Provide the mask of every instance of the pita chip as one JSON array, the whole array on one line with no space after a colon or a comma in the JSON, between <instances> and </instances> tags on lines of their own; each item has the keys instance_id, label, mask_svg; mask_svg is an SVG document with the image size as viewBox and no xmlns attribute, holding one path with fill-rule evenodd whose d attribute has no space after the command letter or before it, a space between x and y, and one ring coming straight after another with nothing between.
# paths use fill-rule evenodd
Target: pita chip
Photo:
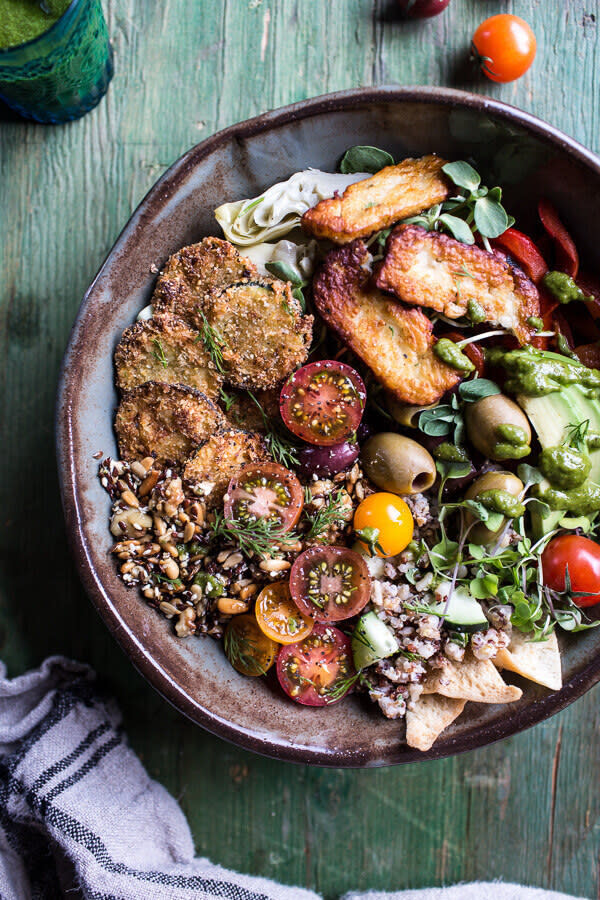
<instances>
[{"instance_id":1,"label":"pita chip","mask_svg":"<svg viewBox=\"0 0 600 900\"><path fill-rule=\"evenodd\" d=\"M425 681L424 694L437 693L449 698L468 700L481 703L509 703L517 700L523 695L520 688L505 683L494 664L489 660L478 660L471 654L466 654L463 662L455 664L448 660L443 669L433 671Z\"/></svg>"},{"instance_id":2,"label":"pita chip","mask_svg":"<svg viewBox=\"0 0 600 900\"><path fill-rule=\"evenodd\" d=\"M529 636L517 630L513 630L509 647L499 651L494 661L496 667L510 670L534 682L554 690L559 690L562 686L561 660L556 634L552 631L547 640L536 642L528 640Z\"/></svg>"},{"instance_id":3,"label":"pita chip","mask_svg":"<svg viewBox=\"0 0 600 900\"><path fill-rule=\"evenodd\" d=\"M408 746L423 751L429 750L443 731L461 714L466 704L466 700L452 699L436 694L421 695L412 708L407 709L406 716L406 739Z\"/></svg>"}]
</instances>

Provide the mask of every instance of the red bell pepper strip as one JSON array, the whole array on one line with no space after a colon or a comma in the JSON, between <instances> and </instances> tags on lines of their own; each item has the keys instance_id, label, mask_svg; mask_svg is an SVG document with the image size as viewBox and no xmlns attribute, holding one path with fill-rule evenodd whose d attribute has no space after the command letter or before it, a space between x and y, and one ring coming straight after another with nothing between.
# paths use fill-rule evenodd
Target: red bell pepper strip
<instances>
[{"instance_id":1,"label":"red bell pepper strip","mask_svg":"<svg viewBox=\"0 0 600 900\"><path fill-rule=\"evenodd\" d=\"M541 199L538 204L538 211L543 227L554 242L556 257L556 267L573 278L577 276L579 265L579 256L574 241L561 221L555 208L547 199Z\"/></svg>"},{"instance_id":2,"label":"red bell pepper strip","mask_svg":"<svg viewBox=\"0 0 600 900\"><path fill-rule=\"evenodd\" d=\"M593 298L586 302L586 306L591 316L595 319L600 319L600 282L595 276L583 272L578 274L576 281L577 284L588 298Z\"/></svg>"},{"instance_id":3,"label":"red bell pepper strip","mask_svg":"<svg viewBox=\"0 0 600 900\"><path fill-rule=\"evenodd\" d=\"M532 281L537 285L549 269L545 260L536 244L525 234L514 228L509 228L497 238L491 241L492 247L497 247L509 254Z\"/></svg>"}]
</instances>

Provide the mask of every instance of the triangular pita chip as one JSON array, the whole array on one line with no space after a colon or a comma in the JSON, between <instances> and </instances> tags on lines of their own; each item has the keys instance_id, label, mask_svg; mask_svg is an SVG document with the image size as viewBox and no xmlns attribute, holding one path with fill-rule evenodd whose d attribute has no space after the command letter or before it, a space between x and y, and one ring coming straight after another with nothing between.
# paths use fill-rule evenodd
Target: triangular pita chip
<instances>
[{"instance_id":1,"label":"triangular pita chip","mask_svg":"<svg viewBox=\"0 0 600 900\"><path fill-rule=\"evenodd\" d=\"M449 661L442 669L432 671L425 681L424 694L437 693L449 698L462 699L483 703L507 703L516 701L523 695L520 688L505 683L491 660L478 660L468 653L462 662L455 664Z\"/></svg>"},{"instance_id":2,"label":"triangular pita chip","mask_svg":"<svg viewBox=\"0 0 600 900\"><path fill-rule=\"evenodd\" d=\"M466 701L448 698L435 694L421 695L412 708L407 709L406 716L406 739L408 746L425 752L430 749L438 737L463 711Z\"/></svg>"},{"instance_id":3,"label":"triangular pita chip","mask_svg":"<svg viewBox=\"0 0 600 900\"><path fill-rule=\"evenodd\" d=\"M517 630L513 630L509 647L499 651L494 661L495 665L499 668L504 668L514 672L532 681L554 690L559 690L562 686L561 659L556 635L553 631L545 641L535 642L528 640L528 636Z\"/></svg>"}]
</instances>

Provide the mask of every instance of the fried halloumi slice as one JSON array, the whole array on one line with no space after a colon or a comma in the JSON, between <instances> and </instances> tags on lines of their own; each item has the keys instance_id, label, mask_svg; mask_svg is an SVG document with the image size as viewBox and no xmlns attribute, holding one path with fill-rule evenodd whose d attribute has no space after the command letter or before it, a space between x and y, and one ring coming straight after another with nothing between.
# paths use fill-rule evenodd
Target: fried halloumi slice
<instances>
[{"instance_id":1,"label":"fried halloumi slice","mask_svg":"<svg viewBox=\"0 0 600 900\"><path fill-rule=\"evenodd\" d=\"M429 750L443 731L462 713L467 701L463 699L448 698L438 694L423 694L406 713L406 741L408 746L425 752Z\"/></svg>"},{"instance_id":2,"label":"fried halloumi slice","mask_svg":"<svg viewBox=\"0 0 600 900\"><path fill-rule=\"evenodd\" d=\"M305 212L302 218L302 225L305 231L319 238L326 238L338 244L344 244L388 227L401 219L411 216L447 199L450 193L449 182L441 170L446 161L433 154L416 159L408 158L396 165L386 167L371 177L351 185L344 191L343 195L323 200Z\"/></svg>"},{"instance_id":3,"label":"fried halloumi slice","mask_svg":"<svg viewBox=\"0 0 600 900\"><path fill-rule=\"evenodd\" d=\"M206 299L211 292L222 290L233 283L256 277L258 273L253 263L242 256L230 242L214 237L207 237L198 243L186 246L171 256L167 261L157 280L151 303L155 313L171 312L189 321L197 328L201 329L204 322L202 315Z\"/></svg>"},{"instance_id":4,"label":"fried halloumi slice","mask_svg":"<svg viewBox=\"0 0 600 900\"><path fill-rule=\"evenodd\" d=\"M221 503L232 478L238 475L246 464L272 461L265 444L260 435L237 429L228 429L211 436L186 462L183 472L184 480L200 495L205 497L211 508Z\"/></svg>"},{"instance_id":5,"label":"fried halloumi slice","mask_svg":"<svg viewBox=\"0 0 600 900\"><path fill-rule=\"evenodd\" d=\"M436 357L433 351L432 323L420 310L404 308L371 285L369 272L366 267L370 259L370 255L364 243L359 240L347 246L333 250L327 256L313 283L313 297L316 308L327 324L337 332L342 340L365 362L379 382L398 400L405 403L426 405L434 402L460 381L459 373Z\"/></svg>"},{"instance_id":6,"label":"fried halloumi slice","mask_svg":"<svg viewBox=\"0 0 600 900\"><path fill-rule=\"evenodd\" d=\"M170 314L163 314L144 321L139 321L125 329L115 352L116 383L121 391L129 390L145 382L152 381L174 384L185 384L198 389L211 399L217 398L223 380L203 344L200 333L191 327L182 319Z\"/></svg>"},{"instance_id":7,"label":"fried halloumi slice","mask_svg":"<svg viewBox=\"0 0 600 900\"><path fill-rule=\"evenodd\" d=\"M125 393L117 410L115 426L121 458L128 460L142 459L153 455L159 463L181 463L188 458L194 449L209 439L215 431L224 427L226 420L220 409L207 397L198 390L181 384L175 385L156 382L147 382Z\"/></svg>"},{"instance_id":8,"label":"fried halloumi slice","mask_svg":"<svg viewBox=\"0 0 600 900\"><path fill-rule=\"evenodd\" d=\"M498 325L512 332L522 344L527 343L535 332L527 322L529 317L539 317L540 308L537 288L521 270L510 265L505 255L497 251L489 252L474 245L467 245L447 235L431 231L415 225L397 226L388 238L385 257L376 275L376 283L381 289L393 292L401 300L412 305L428 307L454 320L469 313L469 304L477 304L485 316L485 321Z\"/></svg>"}]
</instances>

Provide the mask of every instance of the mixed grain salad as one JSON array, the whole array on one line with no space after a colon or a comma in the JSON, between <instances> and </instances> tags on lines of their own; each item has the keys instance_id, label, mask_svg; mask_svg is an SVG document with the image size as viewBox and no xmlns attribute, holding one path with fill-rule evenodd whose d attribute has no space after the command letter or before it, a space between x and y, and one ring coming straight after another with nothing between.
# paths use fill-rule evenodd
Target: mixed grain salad
<instances>
[{"instance_id":1,"label":"mixed grain salad","mask_svg":"<svg viewBox=\"0 0 600 900\"><path fill-rule=\"evenodd\" d=\"M524 678L556 691L562 686L558 634L595 627L588 608L600 602L600 549L596 541L600 503L600 284L580 272L577 250L552 204L540 198L538 243L514 227L498 187L486 188L470 163L431 156L397 162L380 148L353 147L344 154L337 174L308 169L252 198L225 204L214 212L225 237L208 237L173 254L159 274L150 304L126 330L115 351L116 382L121 399L114 419L120 458L100 461L100 480L112 498L112 549L125 585L138 587L147 603L171 620L179 639L208 635L220 641L231 665L244 676L275 678L292 702L326 708L353 692L376 704L386 718L405 720L407 744L426 751L469 702L510 703L522 697Z\"/></svg>"}]
</instances>

